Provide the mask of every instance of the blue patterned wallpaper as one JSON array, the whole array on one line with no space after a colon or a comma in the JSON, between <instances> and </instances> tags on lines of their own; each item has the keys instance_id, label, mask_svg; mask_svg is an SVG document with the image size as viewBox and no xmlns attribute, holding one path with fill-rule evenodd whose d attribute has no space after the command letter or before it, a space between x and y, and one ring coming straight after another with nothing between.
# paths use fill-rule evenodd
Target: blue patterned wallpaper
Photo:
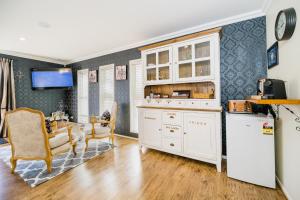
<instances>
[{"instance_id":1,"label":"blue patterned wallpaper","mask_svg":"<svg viewBox=\"0 0 300 200\"><path fill-rule=\"evenodd\" d=\"M116 128L116 133L131 136L137 137L137 135L130 132L130 105L129 101L130 97L129 86L129 79L130 71L129 67L127 69L127 80L115 81L115 100L118 105L118 112ZM107 55L102 56L79 62L71 64L70 65L73 69L74 75L77 74L77 70L89 68L89 70L95 70L99 68L99 66L111 64L115 64L115 66L122 65L129 65L129 61L135 59L140 59L141 55L139 50L135 48ZM99 83L89 83L89 114L92 115L92 114L99 115ZM77 87L75 86L72 90L68 91L66 100L68 103L68 111L74 116L74 120L77 121Z\"/></svg>"},{"instance_id":2,"label":"blue patterned wallpaper","mask_svg":"<svg viewBox=\"0 0 300 200\"><path fill-rule=\"evenodd\" d=\"M245 99L245 97L256 94L256 84L257 80L267 76L266 44L266 21L265 17L261 17L228 25L223 27L221 43L221 101L224 111L227 109L227 100L238 99ZM223 154L226 154L226 131L225 112L223 112L222 131L223 129Z\"/></svg>"},{"instance_id":3,"label":"blue patterned wallpaper","mask_svg":"<svg viewBox=\"0 0 300 200\"><path fill-rule=\"evenodd\" d=\"M39 91L31 89L31 73L30 69L33 68L39 67L52 68L63 67L63 65L40 61L24 58L19 57L0 54L0 57L8 58L14 60L13 65L15 81L16 97L16 101L17 107L28 107L39 110L43 111L46 116L55 111L58 110L58 104L65 104L65 98L66 94L65 90L61 89L47 90L39 90Z\"/></svg>"}]
</instances>

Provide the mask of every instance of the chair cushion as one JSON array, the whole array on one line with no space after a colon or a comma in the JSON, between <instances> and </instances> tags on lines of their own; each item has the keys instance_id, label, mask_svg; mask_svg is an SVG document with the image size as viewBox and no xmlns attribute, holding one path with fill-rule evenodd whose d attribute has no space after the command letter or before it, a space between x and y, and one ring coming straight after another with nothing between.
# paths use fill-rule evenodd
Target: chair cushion
<instances>
[{"instance_id":1,"label":"chair cushion","mask_svg":"<svg viewBox=\"0 0 300 200\"><path fill-rule=\"evenodd\" d=\"M49 140L50 146L51 149L56 148L65 144L69 142L69 137L67 132L63 133L57 135Z\"/></svg>"},{"instance_id":2,"label":"chair cushion","mask_svg":"<svg viewBox=\"0 0 300 200\"><path fill-rule=\"evenodd\" d=\"M100 135L105 134L109 133L107 134L110 134L110 127L106 127L100 126L96 128L95 126L95 134Z\"/></svg>"},{"instance_id":3,"label":"chair cushion","mask_svg":"<svg viewBox=\"0 0 300 200\"><path fill-rule=\"evenodd\" d=\"M98 135L110 135L110 129L111 131L110 127L102 127L101 125L97 125L96 127L95 125L95 134ZM91 129L86 132L89 134L91 134Z\"/></svg>"}]
</instances>

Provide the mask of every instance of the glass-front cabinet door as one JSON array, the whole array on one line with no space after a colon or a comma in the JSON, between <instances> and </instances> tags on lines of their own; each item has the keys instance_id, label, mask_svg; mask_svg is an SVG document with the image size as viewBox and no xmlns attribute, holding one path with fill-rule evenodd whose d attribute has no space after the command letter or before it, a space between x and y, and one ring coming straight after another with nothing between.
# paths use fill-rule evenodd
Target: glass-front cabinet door
<instances>
[{"instance_id":1,"label":"glass-front cabinet door","mask_svg":"<svg viewBox=\"0 0 300 200\"><path fill-rule=\"evenodd\" d=\"M212 55L213 53L211 45L212 45L212 41L208 38L203 38L205 39L196 40L178 44L174 48L174 60L175 80L176 82L191 81L197 81L209 79L213 79Z\"/></svg>"},{"instance_id":2,"label":"glass-front cabinet door","mask_svg":"<svg viewBox=\"0 0 300 200\"><path fill-rule=\"evenodd\" d=\"M146 83L147 85L156 84L160 84L171 83L172 81L172 47L165 47L146 52L144 56L145 60L145 71L146 69L145 76Z\"/></svg>"}]
</instances>

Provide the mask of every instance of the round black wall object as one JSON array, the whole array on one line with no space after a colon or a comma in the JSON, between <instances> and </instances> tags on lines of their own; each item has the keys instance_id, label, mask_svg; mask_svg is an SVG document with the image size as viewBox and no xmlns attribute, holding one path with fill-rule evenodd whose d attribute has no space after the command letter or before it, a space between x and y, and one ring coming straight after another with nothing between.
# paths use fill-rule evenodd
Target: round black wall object
<instances>
[{"instance_id":1,"label":"round black wall object","mask_svg":"<svg viewBox=\"0 0 300 200\"><path fill-rule=\"evenodd\" d=\"M275 36L278 41L287 40L291 38L295 30L297 19L296 12L294 8L288 8L290 9L281 10L278 14L276 19L275 28Z\"/></svg>"}]
</instances>

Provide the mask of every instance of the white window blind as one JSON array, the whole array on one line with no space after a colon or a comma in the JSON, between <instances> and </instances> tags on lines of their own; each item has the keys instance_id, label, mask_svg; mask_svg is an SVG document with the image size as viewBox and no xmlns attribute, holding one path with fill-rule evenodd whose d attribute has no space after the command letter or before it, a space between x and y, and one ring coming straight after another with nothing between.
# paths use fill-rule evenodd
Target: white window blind
<instances>
[{"instance_id":1,"label":"white window blind","mask_svg":"<svg viewBox=\"0 0 300 200\"><path fill-rule=\"evenodd\" d=\"M100 116L105 110L111 111L112 106L114 101L114 66L112 63L111 65L101 66L99 68L99 74L100 102Z\"/></svg>"},{"instance_id":2,"label":"white window blind","mask_svg":"<svg viewBox=\"0 0 300 200\"><path fill-rule=\"evenodd\" d=\"M78 89L77 87L78 106L78 122L81 123L88 123L89 114L88 103L89 100L88 95L88 69L84 69L86 70L78 70L77 75Z\"/></svg>"},{"instance_id":3,"label":"white window blind","mask_svg":"<svg viewBox=\"0 0 300 200\"><path fill-rule=\"evenodd\" d=\"M141 105L143 103L144 97L144 80L142 63L140 59L136 60L134 60L130 61L130 132L137 133L138 133L138 113L137 106Z\"/></svg>"}]
</instances>

